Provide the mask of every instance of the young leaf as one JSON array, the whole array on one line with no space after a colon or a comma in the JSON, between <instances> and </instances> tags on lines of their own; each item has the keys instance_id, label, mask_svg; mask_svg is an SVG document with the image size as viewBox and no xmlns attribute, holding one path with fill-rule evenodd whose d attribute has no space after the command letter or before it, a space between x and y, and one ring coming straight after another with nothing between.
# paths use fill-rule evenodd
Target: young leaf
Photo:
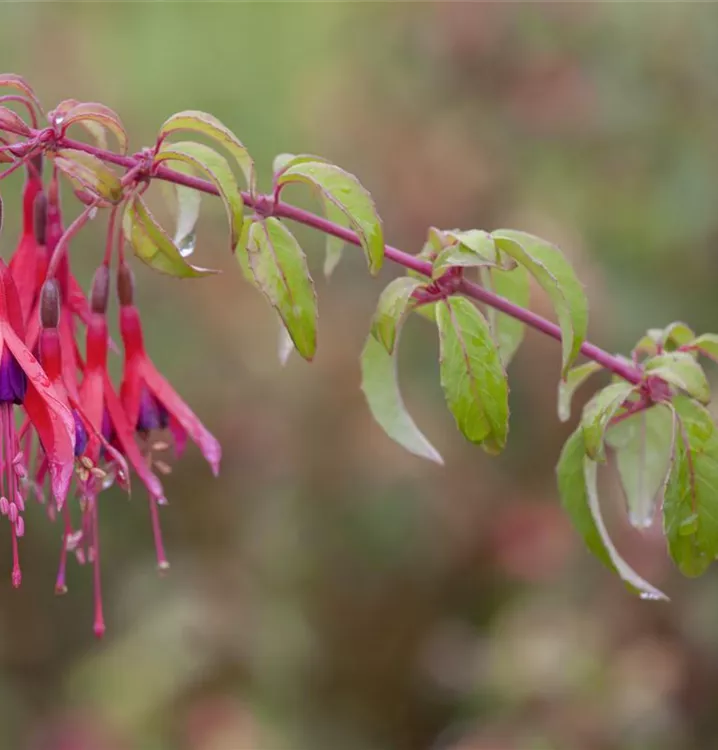
<instances>
[{"instance_id":1,"label":"young leaf","mask_svg":"<svg viewBox=\"0 0 718 750\"><path fill-rule=\"evenodd\" d=\"M397 371L396 354L392 355L388 353L385 347L370 334L367 338L361 357L362 381L362 388L371 412L377 422L384 430L389 437L413 454L443 465L443 460L440 455L418 428L407 411L400 394L397 379Z\"/></svg>"},{"instance_id":2,"label":"young leaf","mask_svg":"<svg viewBox=\"0 0 718 750\"><path fill-rule=\"evenodd\" d=\"M661 344L664 350L669 352L689 343L695 338L695 332L682 322L674 322L665 328L661 336Z\"/></svg>"},{"instance_id":3,"label":"young leaf","mask_svg":"<svg viewBox=\"0 0 718 750\"><path fill-rule=\"evenodd\" d=\"M116 138L120 147L120 153L124 155L128 150L128 136L118 115L111 109L102 104L93 102L77 102L73 100L67 100L70 104L62 114L62 123L63 130L74 124L79 123L86 127L97 140L99 132L92 128L92 124L100 127L100 131L109 130ZM99 137L100 146L104 148L104 137Z\"/></svg>"},{"instance_id":4,"label":"young leaf","mask_svg":"<svg viewBox=\"0 0 718 750\"><path fill-rule=\"evenodd\" d=\"M492 233L496 246L529 271L546 292L551 300L562 331L562 376L565 376L576 357L586 336L588 320L588 308L584 290L569 263L559 249L547 242L526 233L512 230L498 230Z\"/></svg>"},{"instance_id":5,"label":"young leaf","mask_svg":"<svg viewBox=\"0 0 718 750\"><path fill-rule=\"evenodd\" d=\"M325 162L315 161L300 162L291 164L277 176L278 187L293 182L300 182L310 185L319 191L324 200L334 204L346 217L359 238L367 259L370 271L373 275L377 274L382 265L384 256L384 244L382 227L371 196L355 177L336 166Z\"/></svg>"},{"instance_id":6,"label":"young leaf","mask_svg":"<svg viewBox=\"0 0 718 750\"><path fill-rule=\"evenodd\" d=\"M697 351L715 361L718 361L718 335L709 333L706 333L699 336L690 343L689 348Z\"/></svg>"},{"instance_id":7,"label":"young leaf","mask_svg":"<svg viewBox=\"0 0 718 750\"><path fill-rule=\"evenodd\" d=\"M508 385L498 352L491 335L488 323L479 310L466 299L457 297L448 299L437 306L437 321L440 343L440 363L441 381L447 403L461 432L472 442L484 443L484 449L492 453L499 452L505 444L508 430Z\"/></svg>"},{"instance_id":8,"label":"young leaf","mask_svg":"<svg viewBox=\"0 0 718 750\"><path fill-rule=\"evenodd\" d=\"M25 79L15 74L0 74L0 88L10 88L16 91L33 103L41 115L44 111L34 91Z\"/></svg>"},{"instance_id":9,"label":"young leaf","mask_svg":"<svg viewBox=\"0 0 718 750\"><path fill-rule=\"evenodd\" d=\"M718 434L710 414L705 408L689 398L679 396L674 399L673 404L677 418L674 456L663 505L664 530L671 556L685 576L696 576L702 574L718 554L718 450Z\"/></svg>"},{"instance_id":10,"label":"young leaf","mask_svg":"<svg viewBox=\"0 0 718 750\"><path fill-rule=\"evenodd\" d=\"M132 246L136 255L144 262L154 269L172 276L183 278L188 278L205 276L216 272L209 269L200 268L188 264L170 238L156 221L142 200L137 195L129 200L124 212L122 225L125 236Z\"/></svg>"},{"instance_id":11,"label":"young leaf","mask_svg":"<svg viewBox=\"0 0 718 750\"><path fill-rule=\"evenodd\" d=\"M254 163L247 150L235 135L226 126L213 116L201 111L188 110L174 114L165 122L160 130L160 138L181 131L190 131L211 138L224 147L235 159L247 182L250 192L254 193L256 189L256 180Z\"/></svg>"},{"instance_id":12,"label":"young leaf","mask_svg":"<svg viewBox=\"0 0 718 750\"><path fill-rule=\"evenodd\" d=\"M259 288L279 313L298 352L307 360L311 360L315 354L317 339L317 305L314 287L303 251L290 231L276 218L270 217L261 221L253 222L249 230L248 247L249 264Z\"/></svg>"},{"instance_id":13,"label":"young leaf","mask_svg":"<svg viewBox=\"0 0 718 750\"><path fill-rule=\"evenodd\" d=\"M574 394L583 383L593 374L601 371L601 366L592 360L582 365L573 368L567 373L566 378L559 381L558 390L558 413L559 419L563 422L570 420L571 403Z\"/></svg>"},{"instance_id":14,"label":"young leaf","mask_svg":"<svg viewBox=\"0 0 718 750\"><path fill-rule=\"evenodd\" d=\"M604 436L611 419L621 407L629 396L634 392L635 388L633 384L623 381L611 384L595 394L585 407L581 421L587 454L592 460L601 462L605 461Z\"/></svg>"},{"instance_id":15,"label":"young leaf","mask_svg":"<svg viewBox=\"0 0 718 750\"><path fill-rule=\"evenodd\" d=\"M481 269L481 276L484 287L502 297L524 308L528 307L530 299L530 278L526 269L520 265L510 270L504 270L497 268L489 268ZM493 308L488 308L488 318L493 336L497 344L503 366L507 367L522 342L526 328L523 323L513 317L497 311Z\"/></svg>"},{"instance_id":16,"label":"young leaf","mask_svg":"<svg viewBox=\"0 0 718 750\"><path fill-rule=\"evenodd\" d=\"M324 266L324 274L326 278L330 277L341 259L344 246L344 240L330 234L326 234L326 250ZM283 153L276 156L273 162L273 171L275 180L287 169L292 165L310 162L330 163L321 157L309 155L296 155L288 153ZM341 226L347 226L347 218L344 212L340 209L322 193L321 198L325 217L330 221Z\"/></svg>"},{"instance_id":17,"label":"young leaf","mask_svg":"<svg viewBox=\"0 0 718 750\"><path fill-rule=\"evenodd\" d=\"M230 244L233 253L238 243L242 231L243 215L243 199L233 173L225 158L211 148L199 143L189 142L181 142L163 146L155 158L155 164L159 164L164 161L173 160L185 163L193 167L207 175L217 188L224 203L230 227Z\"/></svg>"},{"instance_id":18,"label":"young leaf","mask_svg":"<svg viewBox=\"0 0 718 750\"><path fill-rule=\"evenodd\" d=\"M674 421L671 409L667 405L659 404L635 414L610 427L606 435L606 443L615 450L617 467L627 505L629 519L634 528L645 529L651 525L656 505L667 481L674 440Z\"/></svg>"},{"instance_id":19,"label":"young leaf","mask_svg":"<svg viewBox=\"0 0 718 750\"><path fill-rule=\"evenodd\" d=\"M433 270L432 277L436 279L443 275L450 267L474 267L497 266L498 262L496 249L492 237L487 233L476 229L469 232L448 232L444 233L447 238L452 241L452 245L440 251L433 263Z\"/></svg>"},{"instance_id":20,"label":"young leaf","mask_svg":"<svg viewBox=\"0 0 718 750\"><path fill-rule=\"evenodd\" d=\"M411 300L412 293L423 284L419 281L406 276L395 279L382 291L372 323L371 333L386 349L389 354L393 354L397 333Z\"/></svg>"},{"instance_id":21,"label":"young leaf","mask_svg":"<svg viewBox=\"0 0 718 750\"><path fill-rule=\"evenodd\" d=\"M666 354L658 355L646 361L645 366L646 373L659 377L668 383L680 389L704 404L710 402L710 388L704 372L701 367L689 353L683 352L672 352Z\"/></svg>"},{"instance_id":22,"label":"young leaf","mask_svg":"<svg viewBox=\"0 0 718 750\"><path fill-rule=\"evenodd\" d=\"M589 549L601 562L620 576L631 590L640 594L642 598L668 600L665 595L638 575L622 558L611 541L601 514L596 484L597 464L586 455L582 430L579 428L570 436L563 449L557 467L558 486L564 508Z\"/></svg>"},{"instance_id":23,"label":"young leaf","mask_svg":"<svg viewBox=\"0 0 718 750\"><path fill-rule=\"evenodd\" d=\"M30 128L20 116L12 110L4 106L0 106L0 127L7 129L11 132L24 136L29 136L32 132Z\"/></svg>"},{"instance_id":24,"label":"young leaf","mask_svg":"<svg viewBox=\"0 0 718 750\"><path fill-rule=\"evenodd\" d=\"M326 235L325 258L323 270L326 278L330 277L337 266L341 259L345 243L342 239L330 234ZM334 223L344 226L347 221L345 214L332 202L323 197L324 214L326 218Z\"/></svg>"},{"instance_id":25,"label":"young leaf","mask_svg":"<svg viewBox=\"0 0 718 750\"><path fill-rule=\"evenodd\" d=\"M121 200L123 195L123 190L120 180L114 172L99 159L87 153L75 150L65 149L60 149L55 152L54 163L62 171L77 185L106 200L115 203Z\"/></svg>"}]
</instances>

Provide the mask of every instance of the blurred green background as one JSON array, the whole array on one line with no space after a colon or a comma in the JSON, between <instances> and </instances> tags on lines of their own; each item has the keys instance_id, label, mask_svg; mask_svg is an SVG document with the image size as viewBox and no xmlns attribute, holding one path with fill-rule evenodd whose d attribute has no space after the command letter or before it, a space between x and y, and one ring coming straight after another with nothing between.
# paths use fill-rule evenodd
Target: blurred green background
<instances>
[{"instance_id":1,"label":"blurred green background","mask_svg":"<svg viewBox=\"0 0 718 750\"><path fill-rule=\"evenodd\" d=\"M215 481L194 448L165 481L171 505L162 513L172 570L164 579L156 574L146 503L139 489L130 501L116 491L103 496L102 527L108 634L100 644L91 637L91 571L72 565L67 597L52 595L60 532L37 507L28 510L22 589L10 589L8 539L1 540L9 574L0 580L0 747L51 750L651 750L718 746L718 597L715 572L695 582L672 573L658 528L639 535L623 520L621 495L609 481L605 498L612 534L631 563L673 598L669 605L636 600L587 553L559 510L553 467L570 428L556 418L557 344L530 333L510 370L512 413L510 447L496 460L461 440L441 402L434 332L419 318L408 325L401 351L402 383L410 409L447 461L443 470L402 453L372 422L359 389L358 357L382 281L368 279L361 253L350 251L329 283L321 278L323 238L298 229L316 274L320 303L320 346L315 363L277 364L277 320L228 258L221 205L207 200L196 262L226 269L220 278L182 283L137 269L147 343L155 361L224 444L221 479ZM554 240L570 256L587 288L592 310L591 337L610 350L627 350L646 328L682 319L700 330L716 330L718 315L718 18L711 5L540 3L26 3L3 3L0 12L0 70L26 75L47 107L66 97L103 102L120 112L136 149L149 144L166 116L185 108L207 109L228 124L249 147L266 178L277 152L318 152L356 173L377 199L390 243L418 251L428 226L525 229ZM74 245L72 262L85 283L97 264L104 237L98 221ZM8 216L2 244L5 257L16 242L19 178L2 183ZM550 315L546 302L535 294L535 309Z\"/></svg>"}]
</instances>

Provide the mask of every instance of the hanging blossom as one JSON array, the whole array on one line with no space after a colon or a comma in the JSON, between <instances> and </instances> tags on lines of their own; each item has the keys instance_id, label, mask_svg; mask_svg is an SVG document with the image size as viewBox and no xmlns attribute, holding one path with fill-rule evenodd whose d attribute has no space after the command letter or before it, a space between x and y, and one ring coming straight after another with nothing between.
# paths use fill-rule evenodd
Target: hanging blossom
<instances>
[{"instance_id":1,"label":"hanging blossom","mask_svg":"<svg viewBox=\"0 0 718 750\"><path fill-rule=\"evenodd\" d=\"M139 311L134 304L134 279L124 257L122 232L115 238L116 205L110 209L105 256L94 276L89 295L85 295L72 272L68 251L73 227L63 226L57 170L53 170L48 186L42 181L42 159L27 159L27 174L23 194L23 220L20 240L8 264L0 261L0 511L10 522L13 554L12 583L20 585L19 539L25 534L24 512L26 499L32 493L46 506L49 519L62 521L59 565L55 586L57 594L67 591L68 558L93 565L94 599L94 633L100 637L105 631L100 568L100 509L102 493L115 484L129 492L131 470L146 489L158 568L165 571L169 566L160 526L159 507L167 502L158 474L168 474L171 468L161 454L173 444L176 457L181 456L189 436L197 445L217 475L222 451L219 444L156 368L145 350ZM124 348L124 371L119 394L108 373L108 357L112 344L106 314L110 295L113 254L118 258L116 285L120 306L120 332ZM19 431L15 429L15 409L21 409L26 417ZM80 340L85 339L85 357L81 356ZM92 215L86 209L84 221Z\"/></svg>"}]
</instances>

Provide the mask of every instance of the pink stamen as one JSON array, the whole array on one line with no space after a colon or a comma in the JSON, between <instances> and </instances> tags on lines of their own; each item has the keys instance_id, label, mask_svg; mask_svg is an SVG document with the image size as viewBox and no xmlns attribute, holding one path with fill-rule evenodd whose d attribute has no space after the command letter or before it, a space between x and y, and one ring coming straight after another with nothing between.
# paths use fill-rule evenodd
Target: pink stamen
<instances>
[{"instance_id":1,"label":"pink stamen","mask_svg":"<svg viewBox=\"0 0 718 750\"><path fill-rule=\"evenodd\" d=\"M67 593L66 576L66 565L68 545L69 538L72 533L72 528L68 506L66 503L62 509L64 524L64 528L60 558L56 580L55 592L58 596Z\"/></svg>"},{"instance_id":2,"label":"pink stamen","mask_svg":"<svg viewBox=\"0 0 718 750\"><path fill-rule=\"evenodd\" d=\"M170 566L165 553L159 516L157 502L154 497L150 497L150 513L156 553L158 569L162 572L167 571Z\"/></svg>"},{"instance_id":3,"label":"pink stamen","mask_svg":"<svg viewBox=\"0 0 718 750\"><path fill-rule=\"evenodd\" d=\"M93 572L94 576L94 624L93 629L96 637L101 638L105 632L105 626L102 601L100 561L99 526L99 518L97 496L92 501L91 509L93 525L93 534L94 568Z\"/></svg>"}]
</instances>

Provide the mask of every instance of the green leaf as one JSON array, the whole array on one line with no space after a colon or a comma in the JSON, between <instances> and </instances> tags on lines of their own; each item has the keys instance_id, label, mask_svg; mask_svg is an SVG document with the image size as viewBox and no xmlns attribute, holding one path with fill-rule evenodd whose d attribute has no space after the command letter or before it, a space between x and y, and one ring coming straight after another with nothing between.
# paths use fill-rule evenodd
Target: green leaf
<instances>
[{"instance_id":1,"label":"green leaf","mask_svg":"<svg viewBox=\"0 0 718 750\"><path fill-rule=\"evenodd\" d=\"M498 230L492 233L496 246L529 271L548 295L555 310L562 333L562 376L565 376L579 352L586 337L588 321L588 308L584 290L567 260L558 248L543 240L523 232L511 230Z\"/></svg>"},{"instance_id":2,"label":"green leaf","mask_svg":"<svg viewBox=\"0 0 718 750\"><path fill-rule=\"evenodd\" d=\"M326 239L325 260L323 269L325 277L329 278L337 266L341 259L344 247L344 240L328 233ZM332 202L323 197L324 214L326 218L334 223L344 226L347 220L345 214Z\"/></svg>"},{"instance_id":3,"label":"green leaf","mask_svg":"<svg viewBox=\"0 0 718 750\"><path fill-rule=\"evenodd\" d=\"M715 361L718 361L718 335L709 333L706 333L699 336L690 343L690 348L695 350Z\"/></svg>"},{"instance_id":4,"label":"green leaf","mask_svg":"<svg viewBox=\"0 0 718 750\"><path fill-rule=\"evenodd\" d=\"M608 385L594 395L584 408L581 424L583 431L587 455L593 460L601 462L605 460L604 437L610 421L627 399L635 391L636 385L623 381Z\"/></svg>"},{"instance_id":5,"label":"green leaf","mask_svg":"<svg viewBox=\"0 0 718 750\"><path fill-rule=\"evenodd\" d=\"M646 373L659 377L671 385L677 387L702 403L708 403L710 399L710 388L704 372L701 367L691 355L685 352L673 352L665 354L658 355L646 361L644 366Z\"/></svg>"},{"instance_id":6,"label":"green leaf","mask_svg":"<svg viewBox=\"0 0 718 750\"><path fill-rule=\"evenodd\" d=\"M211 148L200 143L188 142L181 142L168 145L164 144L155 157L154 164L159 164L165 161L178 161L188 165L205 174L217 188L225 206L230 227L230 239L231 251L235 250L241 235L243 220L243 199L233 173L225 158Z\"/></svg>"},{"instance_id":7,"label":"green leaf","mask_svg":"<svg viewBox=\"0 0 718 750\"><path fill-rule=\"evenodd\" d=\"M673 413L667 405L659 404L635 414L610 427L606 435L606 443L615 450L617 467L627 505L629 519L634 528L645 529L651 525L656 505L667 481L674 441Z\"/></svg>"},{"instance_id":8,"label":"green leaf","mask_svg":"<svg viewBox=\"0 0 718 750\"><path fill-rule=\"evenodd\" d=\"M570 420L571 404L574 394L583 383L593 374L601 371L601 366L593 360L582 365L573 368L567 373L566 378L559 381L558 390L558 413L559 419L563 422Z\"/></svg>"},{"instance_id":9,"label":"green leaf","mask_svg":"<svg viewBox=\"0 0 718 750\"><path fill-rule=\"evenodd\" d=\"M498 268L481 269L482 282L485 288L523 308L527 308L530 300L530 278L526 269L520 265L510 270L502 270ZM511 316L507 315L489 307L487 313L493 337L497 344L503 366L507 367L522 342L525 331L525 324Z\"/></svg>"},{"instance_id":10,"label":"green leaf","mask_svg":"<svg viewBox=\"0 0 718 750\"><path fill-rule=\"evenodd\" d=\"M440 343L440 363L441 381L447 403L461 432L472 442L484 444L484 449L492 453L499 452L505 444L508 430L508 387L505 373L487 321L478 309L466 299L457 297L444 301L437 306L437 321Z\"/></svg>"},{"instance_id":11,"label":"green leaf","mask_svg":"<svg viewBox=\"0 0 718 750\"><path fill-rule=\"evenodd\" d=\"M393 353L398 331L410 304L413 292L422 285L420 281L407 277L399 277L391 282L383 291L380 297L374 317L372 321L371 333L386 349L389 354Z\"/></svg>"},{"instance_id":12,"label":"green leaf","mask_svg":"<svg viewBox=\"0 0 718 750\"><path fill-rule=\"evenodd\" d=\"M579 428L570 436L563 449L557 467L558 486L564 508L589 549L602 563L621 577L630 590L640 594L641 598L668 600L665 595L638 575L622 558L611 541L601 513L596 484L597 464L587 457L582 430Z\"/></svg>"},{"instance_id":13,"label":"green leaf","mask_svg":"<svg viewBox=\"0 0 718 750\"><path fill-rule=\"evenodd\" d=\"M323 199L335 205L348 219L352 227L357 234L368 261L370 272L375 276L382 266L384 255L384 244L382 227L371 196L354 176L332 164L316 161L309 161L290 164L277 178L277 185L281 186L294 182L300 182L310 185L319 191Z\"/></svg>"},{"instance_id":14,"label":"green leaf","mask_svg":"<svg viewBox=\"0 0 718 750\"><path fill-rule=\"evenodd\" d=\"M174 114L165 122L160 130L160 137L163 138L170 134L180 131L188 131L200 134L212 139L224 147L234 158L245 178L250 191L254 193L256 189L256 179L254 163L248 151L231 130L213 116L201 111L188 110Z\"/></svg>"},{"instance_id":15,"label":"green leaf","mask_svg":"<svg viewBox=\"0 0 718 750\"><path fill-rule=\"evenodd\" d=\"M674 322L665 328L661 336L661 344L664 349L669 352L691 342L695 337L695 332L682 322Z\"/></svg>"},{"instance_id":16,"label":"green leaf","mask_svg":"<svg viewBox=\"0 0 718 750\"><path fill-rule=\"evenodd\" d=\"M488 233L478 230L471 230L467 232L444 232L445 237L454 244L440 251L433 262L433 270L432 277L436 279L443 275L447 270L453 267L473 267L494 266L498 265L497 253L492 237Z\"/></svg>"},{"instance_id":17,"label":"green leaf","mask_svg":"<svg viewBox=\"0 0 718 750\"><path fill-rule=\"evenodd\" d=\"M195 228L199 217L201 202L201 192L178 184L163 181L159 181L167 204L175 219L175 227L174 242L184 257L188 257L193 253L196 242L196 233ZM173 170L188 175L194 175L195 169L179 161L173 165Z\"/></svg>"},{"instance_id":18,"label":"green leaf","mask_svg":"<svg viewBox=\"0 0 718 750\"><path fill-rule=\"evenodd\" d=\"M156 221L142 200L138 196L134 196L128 202L124 212L122 225L125 237L132 246L137 257L154 269L175 277L188 278L205 276L217 272L197 267L188 264L170 238Z\"/></svg>"},{"instance_id":19,"label":"green leaf","mask_svg":"<svg viewBox=\"0 0 718 750\"><path fill-rule=\"evenodd\" d=\"M70 178L73 183L86 189L95 195L114 203L120 201L123 196L123 189L119 177L98 158L81 151L66 149L58 149L55 153L54 164Z\"/></svg>"},{"instance_id":20,"label":"green leaf","mask_svg":"<svg viewBox=\"0 0 718 750\"><path fill-rule=\"evenodd\" d=\"M315 354L317 338L317 305L314 285L308 269L305 255L292 233L276 218L270 217L261 221L253 222L249 230L248 245L248 255L249 263L258 287L278 312L298 352L307 360L311 360Z\"/></svg>"},{"instance_id":21,"label":"green leaf","mask_svg":"<svg viewBox=\"0 0 718 750\"><path fill-rule=\"evenodd\" d=\"M702 574L718 554L718 434L710 414L705 408L688 398L679 396L674 399L673 404L677 418L674 459L665 493L663 508L664 529L670 554L684 575L695 576Z\"/></svg>"},{"instance_id":22,"label":"green leaf","mask_svg":"<svg viewBox=\"0 0 718 750\"><path fill-rule=\"evenodd\" d=\"M370 334L367 338L361 357L362 381L362 388L373 416L389 437L413 454L443 465L443 460L440 455L418 428L407 411L398 388L396 354L390 355L382 344Z\"/></svg>"}]
</instances>

